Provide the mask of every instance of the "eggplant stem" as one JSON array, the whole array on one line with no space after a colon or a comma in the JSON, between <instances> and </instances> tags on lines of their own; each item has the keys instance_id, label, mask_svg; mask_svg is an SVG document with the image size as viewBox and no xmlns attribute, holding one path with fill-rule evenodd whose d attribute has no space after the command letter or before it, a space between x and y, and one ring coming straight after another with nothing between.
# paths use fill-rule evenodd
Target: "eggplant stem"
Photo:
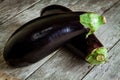
<instances>
[{"instance_id":1,"label":"eggplant stem","mask_svg":"<svg viewBox=\"0 0 120 80\"><path fill-rule=\"evenodd\" d=\"M103 47L98 48L94 49L86 58L86 62L87 60L90 64L94 65L98 65L107 61L108 60L107 49Z\"/></svg>"},{"instance_id":2,"label":"eggplant stem","mask_svg":"<svg viewBox=\"0 0 120 80\"><path fill-rule=\"evenodd\" d=\"M105 59L105 58L103 54L100 54L96 56L96 60L99 61L104 61Z\"/></svg>"}]
</instances>

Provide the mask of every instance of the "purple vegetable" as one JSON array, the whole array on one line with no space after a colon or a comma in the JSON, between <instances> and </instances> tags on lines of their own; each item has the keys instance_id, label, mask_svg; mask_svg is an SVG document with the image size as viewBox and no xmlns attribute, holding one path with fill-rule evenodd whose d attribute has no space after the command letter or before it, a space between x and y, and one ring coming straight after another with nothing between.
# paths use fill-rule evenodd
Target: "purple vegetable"
<instances>
[{"instance_id":1,"label":"purple vegetable","mask_svg":"<svg viewBox=\"0 0 120 80\"><path fill-rule=\"evenodd\" d=\"M102 20L103 16L99 16L93 13L77 12L73 12L67 8L57 5L53 5L47 7L42 10L41 15L42 17L37 18L27 23L14 32L7 42L5 47L3 55L6 62L8 64L13 67L19 67L26 66L30 64L34 63L42 59L63 45L71 39L75 37L84 33L88 33L85 35L88 36L97 29L99 25L101 25L102 24L97 25L93 26L86 26L88 27L84 26L89 24L86 24L92 21L88 21L86 22L86 19L89 19L88 15L91 16L90 19L94 18L94 15L98 17ZM98 18L97 20L99 20Z\"/></svg>"},{"instance_id":2,"label":"purple vegetable","mask_svg":"<svg viewBox=\"0 0 120 80\"><path fill-rule=\"evenodd\" d=\"M87 28L83 28L85 27L81 25L79 21L79 15L84 14L81 12L75 12L77 13L70 12L72 13L67 14L69 13L63 14L53 15L41 17L31 21L24 25L14 33L13 34L9 39L4 49L4 57L6 61L10 66L17 67L29 65L29 64L34 63L45 57L57 49L67 41L72 38L83 33L87 31Z\"/></svg>"}]
</instances>

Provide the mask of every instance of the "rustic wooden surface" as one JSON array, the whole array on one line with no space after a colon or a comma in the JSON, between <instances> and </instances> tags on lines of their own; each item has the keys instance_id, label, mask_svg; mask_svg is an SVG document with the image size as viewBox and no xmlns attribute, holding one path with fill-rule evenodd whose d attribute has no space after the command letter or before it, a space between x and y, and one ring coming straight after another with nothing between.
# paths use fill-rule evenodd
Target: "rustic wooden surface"
<instances>
[{"instance_id":1,"label":"rustic wooden surface","mask_svg":"<svg viewBox=\"0 0 120 80\"><path fill-rule=\"evenodd\" d=\"M20 79L19 79L10 75L6 73L0 72L0 80L22 80Z\"/></svg>"},{"instance_id":2,"label":"rustic wooden surface","mask_svg":"<svg viewBox=\"0 0 120 80\"><path fill-rule=\"evenodd\" d=\"M120 58L119 60L120 53L119 55L120 49L120 13L120 1L118 0L102 0L104 1L98 0L49 0L28 0L30 1L24 0L0 0L0 71L4 73L7 73L15 77L20 79L33 80L120 80ZM75 11L93 11L106 16L107 20L108 23L103 26L95 33L96 35L109 51L109 56L110 58L108 63L97 66L92 66L77 57L70 52L65 48L60 49L50 55L44 59L34 64L27 67L21 68L11 68L7 65L6 65L4 60L2 56L3 49L7 40L14 31L27 22L39 16L40 14L40 10L44 7L51 4L60 4L70 8ZM5 78L2 79L5 80Z\"/></svg>"}]
</instances>

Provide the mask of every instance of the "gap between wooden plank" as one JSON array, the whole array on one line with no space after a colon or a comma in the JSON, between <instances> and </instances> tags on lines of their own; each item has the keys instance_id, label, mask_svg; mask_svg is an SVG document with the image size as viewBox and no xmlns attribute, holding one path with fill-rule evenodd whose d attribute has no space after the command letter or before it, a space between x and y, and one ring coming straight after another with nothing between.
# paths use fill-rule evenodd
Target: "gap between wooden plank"
<instances>
[{"instance_id":1,"label":"gap between wooden plank","mask_svg":"<svg viewBox=\"0 0 120 80\"><path fill-rule=\"evenodd\" d=\"M17 13L12 15L13 12L8 14L10 15L6 17L8 17L8 18L2 22L0 22L0 26L1 25L8 21L9 20L10 20L21 13L33 6L39 2L41 1L39 0L36 1L28 6L19 11L19 9L17 9L18 13L16 12ZM22 3L17 3L20 4ZM23 7L22 5L21 7ZM9 3L9 2L8 1L8 3ZM25 5L26 5L26 4L25 3ZM9 10L10 10L10 9L9 8ZM1 17L1 19L2 19L2 18Z\"/></svg>"},{"instance_id":2,"label":"gap between wooden plank","mask_svg":"<svg viewBox=\"0 0 120 80\"><path fill-rule=\"evenodd\" d=\"M120 2L119 1L119 0L117 2L112 5L101 14L103 15L107 12L113 7Z\"/></svg>"}]
</instances>

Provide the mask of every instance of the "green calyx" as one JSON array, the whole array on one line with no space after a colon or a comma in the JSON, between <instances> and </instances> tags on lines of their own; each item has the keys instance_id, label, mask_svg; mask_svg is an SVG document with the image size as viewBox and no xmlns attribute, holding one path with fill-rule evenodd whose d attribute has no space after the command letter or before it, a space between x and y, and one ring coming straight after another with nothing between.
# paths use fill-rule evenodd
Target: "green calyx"
<instances>
[{"instance_id":1,"label":"green calyx","mask_svg":"<svg viewBox=\"0 0 120 80\"><path fill-rule=\"evenodd\" d=\"M86 62L87 60L90 64L94 65L98 65L103 63L107 61L108 60L107 49L103 47L98 48L94 49L86 58Z\"/></svg>"},{"instance_id":2,"label":"green calyx","mask_svg":"<svg viewBox=\"0 0 120 80\"><path fill-rule=\"evenodd\" d=\"M91 29L90 30L86 36L87 37L91 34L95 32L97 29L98 31L98 28L102 25L106 23L105 17L97 14L95 13L90 12L80 15L80 23L87 28Z\"/></svg>"}]
</instances>

